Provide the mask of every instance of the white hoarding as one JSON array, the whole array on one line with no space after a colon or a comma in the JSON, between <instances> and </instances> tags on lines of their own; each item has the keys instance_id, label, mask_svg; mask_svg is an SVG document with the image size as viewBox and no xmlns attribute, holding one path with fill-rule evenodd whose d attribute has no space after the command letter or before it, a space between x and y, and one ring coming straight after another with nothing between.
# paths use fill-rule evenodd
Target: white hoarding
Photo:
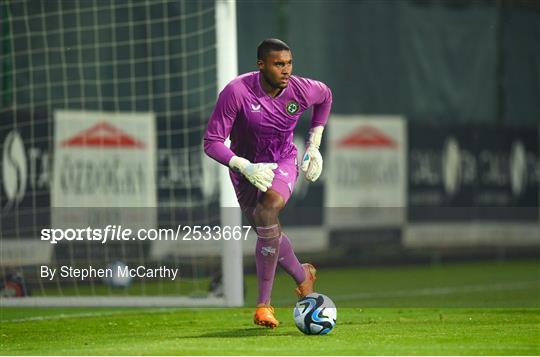
<instances>
[{"instance_id":1,"label":"white hoarding","mask_svg":"<svg viewBox=\"0 0 540 357\"><path fill-rule=\"evenodd\" d=\"M153 114L68 111L56 111L55 116L55 140L54 181L52 191L52 207L156 207L155 162L156 153L154 119Z\"/></svg>"},{"instance_id":2,"label":"white hoarding","mask_svg":"<svg viewBox=\"0 0 540 357\"><path fill-rule=\"evenodd\" d=\"M331 116L328 125L328 153L325 159L326 169L325 203L328 223L331 227L354 227L400 225L404 222L406 202L406 172L407 162L406 158L407 148L405 119L399 116L351 115L349 116Z\"/></svg>"},{"instance_id":3,"label":"white hoarding","mask_svg":"<svg viewBox=\"0 0 540 357\"><path fill-rule=\"evenodd\" d=\"M28 239L15 240L13 239L4 239L1 241L0 258L0 266L5 267L13 266L14 267L19 267L29 265L47 264L51 262L51 258L53 250L53 246L47 242Z\"/></svg>"},{"instance_id":4,"label":"white hoarding","mask_svg":"<svg viewBox=\"0 0 540 357\"><path fill-rule=\"evenodd\" d=\"M82 226L89 224L120 224L129 222L137 222L142 225L155 224L155 218L149 209L127 210L125 208L157 207L156 181L155 177L156 165L155 119L152 113L120 113L73 111L55 111L55 144L53 170L54 175L51 191L51 205L54 210L53 222L56 227L69 225ZM76 207L85 209L69 211L61 207ZM113 210L120 207L124 210Z\"/></svg>"}]
</instances>

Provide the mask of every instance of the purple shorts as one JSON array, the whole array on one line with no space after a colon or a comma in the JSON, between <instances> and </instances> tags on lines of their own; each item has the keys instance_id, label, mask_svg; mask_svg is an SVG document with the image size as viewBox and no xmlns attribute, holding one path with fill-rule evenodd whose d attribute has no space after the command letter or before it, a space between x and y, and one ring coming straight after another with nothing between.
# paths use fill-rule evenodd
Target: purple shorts
<instances>
[{"instance_id":1,"label":"purple shorts","mask_svg":"<svg viewBox=\"0 0 540 357\"><path fill-rule=\"evenodd\" d=\"M275 175L272 184L271 189L279 193L286 203L290 197L293 191L298 175L298 167L296 158L285 160L277 163L279 167L274 170ZM230 170L230 177L241 209L245 212L251 212L255 207L260 196L264 193L259 190L244 178L242 174Z\"/></svg>"}]
</instances>

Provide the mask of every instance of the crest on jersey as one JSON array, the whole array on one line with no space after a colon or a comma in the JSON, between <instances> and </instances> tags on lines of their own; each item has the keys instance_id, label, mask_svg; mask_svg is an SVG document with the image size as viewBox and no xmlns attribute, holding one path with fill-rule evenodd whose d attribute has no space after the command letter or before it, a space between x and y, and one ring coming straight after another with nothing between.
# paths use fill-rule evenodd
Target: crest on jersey
<instances>
[{"instance_id":1,"label":"crest on jersey","mask_svg":"<svg viewBox=\"0 0 540 357\"><path fill-rule=\"evenodd\" d=\"M288 114L292 115L298 112L299 108L299 104L295 101L289 101L286 106L286 110Z\"/></svg>"}]
</instances>

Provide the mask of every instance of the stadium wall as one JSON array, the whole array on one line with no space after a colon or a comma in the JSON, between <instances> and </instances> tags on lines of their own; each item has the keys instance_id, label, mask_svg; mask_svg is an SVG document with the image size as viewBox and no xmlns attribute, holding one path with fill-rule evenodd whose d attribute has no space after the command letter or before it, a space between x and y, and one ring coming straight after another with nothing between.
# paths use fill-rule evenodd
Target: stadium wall
<instances>
[{"instance_id":1,"label":"stadium wall","mask_svg":"<svg viewBox=\"0 0 540 357\"><path fill-rule=\"evenodd\" d=\"M540 10L535 6L526 7L515 1L443 1L433 0L375 1L366 0L341 3L318 1L306 6L304 1L238 2L239 69L241 73L255 69L255 48L262 38L275 36L285 39L293 47L295 68L297 74L321 80L330 85L334 93L334 114L383 114L404 115L411 121L428 122L495 123L512 125L537 126L540 116L540 47L536 45L540 40Z\"/></svg>"}]
</instances>

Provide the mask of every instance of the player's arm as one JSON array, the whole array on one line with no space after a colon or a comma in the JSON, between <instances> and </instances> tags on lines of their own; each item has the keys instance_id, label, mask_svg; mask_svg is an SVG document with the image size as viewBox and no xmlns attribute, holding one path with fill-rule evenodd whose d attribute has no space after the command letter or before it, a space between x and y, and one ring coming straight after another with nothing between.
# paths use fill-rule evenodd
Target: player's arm
<instances>
[{"instance_id":1,"label":"player's arm","mask_svg":"<svg viewBox=\"0 0 540 357\"><path fill-rule=\"evenodd\" d=\"M314 182L318 179L322 172L323 164L323 160L319 150L325 125L326 125L331 108L332 102L332 94L329 88L321 82L315 81L311 81L309 97L313 99L313 112L309 134L309 138L303 158L301 168L304 173L307 180Z\"/></svg>"},{"instance_id":2,"label":"player's arm","mask_svg":"<svg viewBox=\"0 0 540 357\"><path fill-rule=\"evenodd\" d=\"M237 116L239 107L234 95L234 88L227 86L220 94L217 102L208 124L204 137L204 151L210 157L224 165L228 166L232 169L241 173L245 176L247 180L259 189L264 192L269 188L274 177L273 169L277 168L276 164L259 163L255 164L244 158L235 155L233 151L224 144L225 140L229 137L235 120Z\"/></svg>"},{"instance_id":3,"label":"player's arm","mask_svg":"<svg viewBox=\"0 0 540 357\"><path fill-rule=\"evenodd\" d=\"M232 86L228 85L219 94L217 102L209 120L204 136L204 150L207 155L222 164L228 166L230 160L235 155L224 143L230 134L238 113L238 106Z\"/></svg>"}]
</instances>

